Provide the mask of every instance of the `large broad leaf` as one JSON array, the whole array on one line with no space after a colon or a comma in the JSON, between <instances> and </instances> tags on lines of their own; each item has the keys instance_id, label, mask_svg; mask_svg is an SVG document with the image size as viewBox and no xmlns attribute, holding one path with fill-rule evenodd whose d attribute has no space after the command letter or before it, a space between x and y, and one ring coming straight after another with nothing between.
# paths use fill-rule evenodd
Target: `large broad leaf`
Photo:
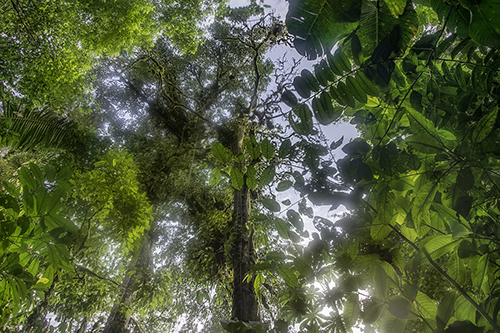
<instances>
[{"instance_id":1,"label":"large broad leaf","mask_svg":"<svg viewBox=\"0 0 500 333\"><path fill-rule=\"evenodd\" d=\"M261 187L265 186L272 182L275 176L276 170L276 169L275 165L271 165L264 169L263 171L260 178L260 182L259 182Z\"/></svg>"},{"instance_id":2,"label":"large broad leaf","mask_svg":"<svg viewBox=\"0 0 500 333\"><path fill-rule=\"evenodd\" d=\"M295 0L289 2L289 9L286 19L286 23L289 33L295 36L294 45L298 52L312 60L331 50L333 46L339 39L353 31L358 25L357 21L360 19L362 0L315 0L311 1Z\"/></svg>"},{"instance_id":3,"label":"large broad leaf","mask_svg":"<svg viewBox=\"0 0 500 333\"><path fill-rule=\"evenodd\" d=\"M297 287L299 283L298 279L293 270L286 266L284 265L279 267L279 274L283 279L287 285L293 288Z\"/></svg>"},{"instance_id":4,"label":"large broad leaf","mask_svg":"<svg viewBox=\"0 0 500 333\"><path fill-rule=\"evenodd\" d=\"M214 156L220 163L224 165L228 163L229 159L229 153L228 149L224 147L221 143L217 142L214 142L211 147L211 151Z\"/></svg>"},{"instance_id":5,"label":"large broad leaf","mask_svg":"<svg viewBox=\"0 0 500 333\"><path fill-rule=\"evenodd\" d=\"M385 315L383 319L379 328L379 332L384 333L400 333L403 331L406 324L406 320L395 317L391 315Z\"/></svg>"},{"instance_id":6,"label":"large broad leaf","mask_svg":"<svg viewBox=\"0 0 500 333\"><path fill-rule=\"evenodd\" d=\"M289 238L288 234L290 230L290 226L283 220L278 218L276 218L274 222L275 222L275 226L277 231L280 236L281 237L287 239Z\"/></svg>"},{"instance_id":7,"label":"large broad leaf","mask_svg":"<svg viewBox=\"0 0 500 333\"><path fill-rule=\"evenodd\" d=\"M265 198L261 200L262 205L269 210L273 212L279 212L281 209L281 207L279 203L273 199L269 198Z\"/></svg>"},{"instance_id":8,"label":"large broad leaf","mask_svg":"<svg viewBox=\"0 0 500 333\"><path fill-rule=\"evenodd\" d=\"M456 299L457 299L456 294L452 292L447 292L438 306L436 319L437 319L438 328L443 329L446 325L452 316L454 311Z\"/></svg>"},{"instance_id":9,"label":"large broad leaf","mask_svg":"<svg viewBox=\"0 0 500 333\"><path fill-rule=\"evenodd\" d=\"M460 2L463 6L471 11L469 30L470 37L478 43L491 47L500 47L500 0L485 0L481 1L461 0Z\"/></svg>"},{"instance_id":10,"label":"large broad leaf","mask_svg":"<svg viewBox=\"0 0 500 333\"><path fill-rule=\"evenodd\" d=\"M453 239L451 234L446 235L438 235L430 236L424 239L421 243L421 251L419 251L414 259L414 265L417 265L427 261L428 260L426 254L432 259L434 260L444 255L452 252L460 243L460 239Z\"/></svg>"},{"instance_id":11,"label":"large broad leaf","mask_svg":"<svg viewBox=\"0 0 500 333\"><path fill-rule=\"evenodd\" d=\"M346 327L352 327L356 322L361 312L361 310L359 300L359 295L354 293L351 293L344 304L343 316Z\"/></svg>"},{"instance_id":12,"label":"large broad leaf","mask_svg":"<svg viewBox=\"0 0 500 333\"><path fill-rule=\"evenodd\" d=\"M232 184L235 189L240 190L244 184L244 178L243 174L237 167L233 166L230 171L231 181Z\"/></svg>"},{"instance_id":13,"label":"large broad leaf","mask_svg":"<svg viewBox=\"0 0 500 333\"><path fill-rule=\"evenodd\" d=\"M437 308L434 301L425 294L419 291L417 294L415 301L417 308L418 312L425 318L434 319L436 315L437 311Z\"/></svg>"},{"instance_id":14,"label":"large broad leaf","mask_svg":"<svg viewBox=\"0 0 500 333\"><path fill-rule=\"evenodd\" d=\"M413 307L411 303L405 298L401 296L394 296L389 300L388 305L388 309L391 314L398 318L405 319L407 318L411 311L413 311Z\"/></svg>"},{"instance_id":15,"label":"large broad leaf","mask_svg":"<svg viewBox=\"0 0 500 333\"><path fill-rule=\"evenodd\" d=\"M376 2L364 1L362 8L360 22L357 34L363 47L364 54L373 54L372 59L373 62L381 62L385 61L392 55L399 55L403 53L414 34L418 25L418 18L409 1L403 8L403 14L398 17L393 15L392 10L400 10L401 3L396 5L400 9L395 9L395 6L389 6L382 1L378 6ZM394 5L396 1L393 0Z\"/></svg>"},{"instance_id":16,"label":"large broad leaf","mask_svg":"<svg viewBox=\"0 0 500 333\"><path fill-rule=\"evenodd\" d=\"M275 149L271 142L267 139L265 139L260 143L262 155L267 159L269 160L273 158L275 154Z\"/></svg>"}]
</instances>

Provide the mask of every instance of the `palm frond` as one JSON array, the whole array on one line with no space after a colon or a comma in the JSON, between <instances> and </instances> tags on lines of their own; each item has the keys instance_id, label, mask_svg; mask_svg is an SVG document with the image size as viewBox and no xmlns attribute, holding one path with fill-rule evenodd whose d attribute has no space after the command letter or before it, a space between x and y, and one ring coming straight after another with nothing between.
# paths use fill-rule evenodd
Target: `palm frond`
<instances>
[{"instance_id":1,"label":"palm frond","mask_svg":"<svg viewBox=\"0 0 500 333\"><path fill-rule=\"evenodd\" d=\"M19 102L4 100L0 112L0 137L2 146L14 149L29 150L35 147L42 148L55 148L60 147L64 137L70 133L74 128L75 124L66 118L55 113L47 108L40 108L30 107Z\"/></svg>"}]
</instances>

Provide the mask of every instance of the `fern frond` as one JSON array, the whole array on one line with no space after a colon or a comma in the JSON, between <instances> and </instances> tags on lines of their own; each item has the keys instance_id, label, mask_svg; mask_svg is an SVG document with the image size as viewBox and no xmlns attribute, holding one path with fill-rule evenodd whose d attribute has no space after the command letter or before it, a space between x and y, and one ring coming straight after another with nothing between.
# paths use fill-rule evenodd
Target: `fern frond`
<instances>
[{"instance_id":1,"label":"fern frond","mask_svg":"<svg viewBox=\"0 0 500 333\"><path fill-rule=\"evenodd\" d=\"M4 100L0 112L0 132L1 142L3 146L7 146L13 149L29 150L35 147L42 148L56 148L60 146L65 136L71 132L76 125L66 118L59 115L47 108L39 109L27 106L20 103Z\"/></svg>"}]
</instances>

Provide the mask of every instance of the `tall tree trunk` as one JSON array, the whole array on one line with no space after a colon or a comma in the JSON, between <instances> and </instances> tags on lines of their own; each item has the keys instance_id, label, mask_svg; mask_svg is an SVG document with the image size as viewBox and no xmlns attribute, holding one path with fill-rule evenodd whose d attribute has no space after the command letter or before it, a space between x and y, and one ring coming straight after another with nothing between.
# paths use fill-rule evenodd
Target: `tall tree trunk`
<instances>
[{"instance_id":1,"label":"tall tree trunk","mask_svg":"<svg viewBox=\"0 0 500 333\"><path fill-rule=\"evenodd\" d=\"M233 272L233 285L232 310L231 319L245 321L260 321L260 314L258 302L254 287L253 278L249 283L245 278L250 269L255 263L255 251L253 243L253 234L248 230L247 226L251 212L250 192L244 180L244 184L240 190L234 190L233 228L236 236L234 241L232 258ZM237 156L243 153L243 140L247 129L241 123L235 129L234 141L231 145L233 156ZM245 162L235 166L243 170Z\"/></svg>"},{"instance_id":2,"label":"tall tree trunk","mask_svg":"<svg viewBox=\"0 0 500 333\"><path fill-rule=\"evenodd\" d=\"M139 286L143 283L151 266L151 257L152 239L149 234L146 234L137 257L132 263L129 269L129 272L133 271L134 273L126 275L122 283L120 301L114 305L109 316L105 327L102 333L124 333L128 332L127 328L130 320L130 306L135 299L138 291Z\"/></svg>"}]
</instances>

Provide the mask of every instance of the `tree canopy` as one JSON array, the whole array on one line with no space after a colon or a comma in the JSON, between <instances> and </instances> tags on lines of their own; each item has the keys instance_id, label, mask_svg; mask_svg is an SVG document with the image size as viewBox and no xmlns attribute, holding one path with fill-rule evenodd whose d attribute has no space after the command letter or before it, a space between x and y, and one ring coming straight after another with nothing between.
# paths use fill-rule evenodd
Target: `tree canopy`
<instances>
[{"instance_id":1,"label":"tree canopy","mask_svg":"<svg viewBox=\"0 0 500 333\"><path fill-rule=\"evenodd\" d=\"M500 5L495 0L446 2L442 1L292 0L284 23L253 0L246 7L232 8L213 2L121 1L107 2L11 0L2 5L0 77L2 104L0 118L2 187L0 197L0 327L7 332L300 332L500 332L499 240L500 122L498 115L500 91ZM278 44L290 46L314 65L310 71L285 58L272 63L266 53ZM341 135L329 143L326 134L332 125L343 121L355 125L360 136L346 143Z\"/></svg>"}]
</instances>

